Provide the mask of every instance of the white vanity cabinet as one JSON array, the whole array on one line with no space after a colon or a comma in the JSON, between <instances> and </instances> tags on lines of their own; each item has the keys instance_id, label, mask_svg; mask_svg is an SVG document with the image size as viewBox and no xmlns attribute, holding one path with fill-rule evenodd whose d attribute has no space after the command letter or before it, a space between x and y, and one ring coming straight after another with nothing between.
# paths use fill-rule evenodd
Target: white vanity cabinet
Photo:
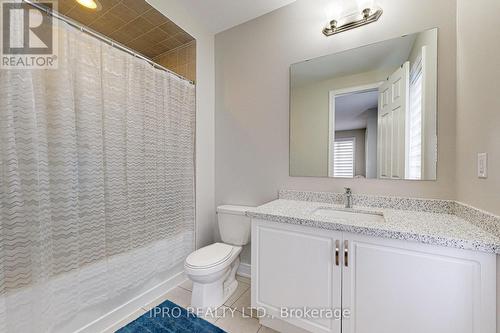
<instances>
[{"instance_id":1,"label":"white vanity cabinet","mask_svg":"<svg viewBox=\"0 0 500 333\"><path fill-rule=\"evenodd\" d=\"M266 313L310 332L375 333L496 333L496 255L405 241L374 237L254 219L252 223L252 306L266 309ZM349 311L349 316L341 319L291 318L279 316L284 313L282 309L304 309L336 309L344 312Z\"/></svg>"},{"instance_id":2,"label":"white vanity cabinet","mask_svg":"<svg viewBox=\"0 0 500 333\"><path fill-rule=\"evenodd\" d=\"M414 242L371 237L348 233L344 233L342 238L348 242L348 262L342 266L342 294L343 306L350 308L351 316L342 322L343 333L487 333L494 333L496 326L496 259L494 255L443 247L433 246Z\"/></svg>"},{"instance_id":3,"label":"white vanity cabinet","mask_svg":"<svg viewBox=\"0 0 500 333\"><path fill-rule=\"evenodd\" d=\"M341 275L340 256L335 254L340 253L341 232L325 232L319 229L274 223L270 223L262 220L252 220L252 306L264 308L267 314L277 317L281 317L281 309L286 307L287 309L316 308L341 309ZM340 332L340 321L330 319L298 318L289 318L285 321L312 332Z\"/></svg>"}]
</instances>

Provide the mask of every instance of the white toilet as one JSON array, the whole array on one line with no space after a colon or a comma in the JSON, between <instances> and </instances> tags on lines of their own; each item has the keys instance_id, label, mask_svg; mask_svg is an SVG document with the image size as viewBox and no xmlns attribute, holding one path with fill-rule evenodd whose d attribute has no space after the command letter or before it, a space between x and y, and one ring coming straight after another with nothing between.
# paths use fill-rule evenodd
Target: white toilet
<instances>
[{"instance_id":1,"label":"white toilet","mask_svg":"<svg viewBox=\"0 0 500 333\"><path fill-rule=\"evenodd\" d=\"M244 206L224 205L217 207L217 216L221 237L223 243L216 243L206 246L195 251L188 256L185 261L185 272L188 278L193 281L193 287L191 303L191 307L206 309L221 306L232 294L236 290L238 283L235 277L240 261L239 256L243 245L246 245L250 239L251 219L244 214L250 207Z\"/></svg>"}]
</instances>

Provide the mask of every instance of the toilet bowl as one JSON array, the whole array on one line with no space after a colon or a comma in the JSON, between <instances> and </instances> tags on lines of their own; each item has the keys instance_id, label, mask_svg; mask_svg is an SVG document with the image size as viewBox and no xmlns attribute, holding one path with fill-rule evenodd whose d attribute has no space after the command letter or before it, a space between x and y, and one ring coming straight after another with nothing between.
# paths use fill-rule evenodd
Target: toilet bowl
<instances>
[{"instance_id":1,"label":"toilet bowl","mask_svg":"<svg viewBox=\"0 0 500 333\"><path fill-rule=\"evenodd\" d=\"M238 282L235 277L240 263L239 256L242 250L242 246L247 244L250 239L250 218L244 215L249 206L239 206L225 205L217 207L217 216L222 242L212 244L199 249L190 254L186 259L184 267L186 275L193 283L191 306L198 309L214 308L222 305L234 292L238 286Z\"/></svg>"}]
</instances>

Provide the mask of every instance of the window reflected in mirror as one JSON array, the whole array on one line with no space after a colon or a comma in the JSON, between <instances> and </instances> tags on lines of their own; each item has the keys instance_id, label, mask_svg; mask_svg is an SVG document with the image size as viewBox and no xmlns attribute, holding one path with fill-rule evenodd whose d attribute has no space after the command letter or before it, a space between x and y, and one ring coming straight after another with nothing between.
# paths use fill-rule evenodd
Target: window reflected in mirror
<instances>
[{"instance_id":1,"label":"window reflected in mirror","mask_svg":"<svg viewBox=\"0 0 500 333\"><path fill-rule=\"evenodd\" d=\"M436 92L437 88L437 28L302 62L291 66L290 119L290 176L314 176L318 177L435 180L437 164Z\"/></svg>"}]
</instances>

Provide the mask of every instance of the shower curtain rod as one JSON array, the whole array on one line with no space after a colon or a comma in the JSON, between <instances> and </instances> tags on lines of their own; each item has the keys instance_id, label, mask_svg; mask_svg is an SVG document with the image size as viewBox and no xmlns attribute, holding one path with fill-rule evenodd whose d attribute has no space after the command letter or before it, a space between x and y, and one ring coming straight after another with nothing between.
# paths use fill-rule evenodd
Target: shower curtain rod
<instances>
[{"instance_id":1,"label":"shower curtain rod","mask_svg":"<svg viewBox=\"0 0 500 333\"><path fill-rule=\"evenodd\" d=\"M194 85L194 81L189 80L167 68L142 55L118 42L115 41L77 22L70 18L30 0L21 0L24 2L44 12L48 15L67 23L72 26L94 37L103 41L111 46L122 50L132 55L145 61L154 67L167 72L174 75L179 78L188 82Z\"/></svg>"}]
</instances>

